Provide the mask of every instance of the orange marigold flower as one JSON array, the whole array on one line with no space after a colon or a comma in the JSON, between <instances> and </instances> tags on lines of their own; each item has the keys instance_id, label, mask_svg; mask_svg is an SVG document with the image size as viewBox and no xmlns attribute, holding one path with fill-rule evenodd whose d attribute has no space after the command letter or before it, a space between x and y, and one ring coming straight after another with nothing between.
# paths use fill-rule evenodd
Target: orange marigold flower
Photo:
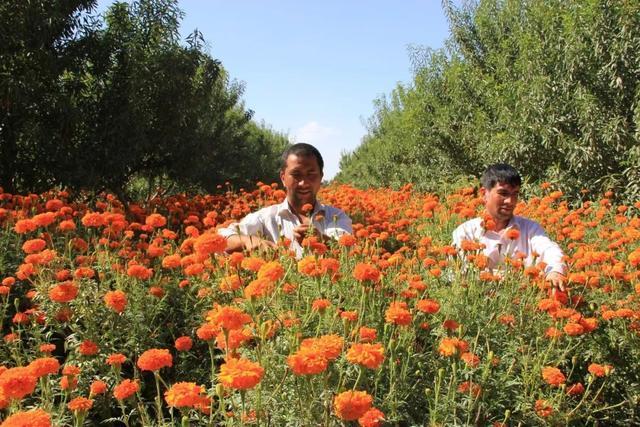
<instances>
[{"instance_id":1,"label":"orange marigold flower","mask_svg":"<svg viewBox=\"0 0 640 427\"><path fill-rule=\"evenodd\" d=\"M144 352L139 358L137 362L137 366L144 371L156 371L161 369L165 367L171 367L173 364L173 360L171 355L168 349L151 349Z\"/></svg>"},{"instance_id":2,"label":"orange marigold flower","mask_svg":"<svg viewBox=\"0 0 640 427\"><path fill-rule=\"evenodd\" d=\"M20 219L22 220L18 220L14 226L14 231L18 234L23 234L28 233L35 230L38 227L36 223L30 219Z\"/></svg>"},{"instance_id":3,"label":"orange marigold flower","mask_svg":"<svg viewBox=\"0 0 640 427\"><path fill-rule=\"evenodd\" d=\"M356 420L363 416L371 407L374 398L364 391L354 391L350 390L341 393L335 396L333 404L335 414L339 418L346 421Z\"/></svg>"},{"instance_id":4,"label":"orange marigold flower","mask_svg":"<svg viewBox=\"0 0 640 427\"><path fill-rule=\"evenodd\" d=\"M91 396L98 395L105 393L107 389L107 385L104 381L100 380L96 380L91 383L90 388L90 394Z\"/></svg>"},{"instance_id":5,"label":"orange marigold flower","mask_svg":"<svg viewBox=\"0 0 640 427\"><path fill-rule=\"evenodd\" d=\"M204 255L209 255L217 253L221 253L225 251L227 243L226 239L222 236L216 233L207 232L196 238L193 246L196 253Z\"/></svg>"},{"instance_id":6,"label":"orange marigold flower","mask_svg":"<svg viewBox=\"0 0 640 427\"><path fill-rule=\"evenodd\" d=\"M376 283L380 280L380 271L374 266L370 264L366 263L358 263L355 267L353 271L353 277L357 280L362 282L367 281L371 282Z\"/></svg>"},{"instance_id":7,"label":"orange marigold flower","mask_svg":"<svg viewBox=\"0 0 640 427\"><path fill-rule=\"evenodd\" d=\"M156 213L153 213L146 217L145 222L146 225L154 228L158 228L163 227L166 225L167 221L165 217L160 214Z\"/></svg>"},{"instance_id":8,"label":"orange marigold flower","mask_svg":"<svg viewBox=\"0 0 640 427\"><path fill-rule=\"evenodd\" d=\"M309 338L302 341L300 345L301 348L310 348L321 354L329 360L334 360L341 354L344 344L344 340L341 336L334 334L327 335L324 335L317 338Z\"/></svg>"},{"instance_id":9,"label":"orange marigold flower","mask_svg":"<svg viewBox=\"0 0 640 427\"><path fill-rule=\"evenodd\" d=\"M57 347L53 344L47 344L49 343L40 345L39 350L43 353L49 354L49 353L53 352L56 348Z\"/></svg>"},{"instance_id":10,"label":"orange marigold flower","mask_svg":"<svg viewBox=\"0 0 640 427\"><path fill-rule=\"evenodd\" d=\"M60 283L49 289L49 299L56 302L63 303L73 301L78 295L78 286L72 281L68 280L67 282Z\"/></svg>"},{"instance_id":11,"label":"orange marigold flower","mask_svg":"<svg viewBox=\"0 0 640 427\"><path fill-rule=\"evenodd\" d=\"M451 338L444 337L440 343L438 348L438 352L443 356L447 357L466 352L468 349L468 345L465 341L455 337Z\"/></svg>"},{"instance_id":12,"label":"orange marigold flower","mask_svg":"<svg viewBox=\"0 0 640 427\"><path fill-rule=\"evenodd\" d=\"M601 377L609 375L609 374L613 369L612 365L605 364L607 365L596 364L598 363L593 363L589 365L588 370L591 374L597 377Z\"/></svg>"},{"instance_id":13,"label":"orange marigold flower","mask_svg":"<svg viewBox=\"0 0 640 427\"><path fill-rule=\"evenodd\" d=\"M220 372L218 376L219 380L225 387L243 390L249 389L255 387L261 380L264 374L264 370L258 363L245 359L241 358L239 359L228 359L220 368Z\"/></svg>"},{"instance_id":14,"label":"orange marigold flower","mask_svg":"<svg viewBox=\"0 0 640 427\"><path fill-rule=\"evenodd\" d=\"M595 318L582 318L578 321L583 328L586 333L591 332L597 328L598 326L598 320Z\"/></svg>"},{"instance_id":15,"label":"orange marigold flower","mask_svg":"<svg viewBox=\"0 0 640 427\"><path fill-rule=\"evenodd\" d=\"M575 336L583 334L585 332L584 328L581 324L573 322L568 322L563 328L564 332L568 335L571 336Z\"/></svg>"},{"instance_id":16,"label":"orange marigold flower","mask_svg":"<svg viewBox=\"0 0 640 427\"><path fill-rule=\"evenodd\" d=\"M70 401L67 405L68 409L74 412L86 412L92 408L94 400L83 397L76 397Z\"/></svg>"},{"instance_id":17,"label":"orange marigold flower","mask_svg":"<svg viewBox=\"0 0 640 427\"><path fill-rule=\"evenodd\" d=\"M149 288L149 294L157 298L162 298L165 294L165 292L161 287L153 286Z\"/></svg>"},{"instance_id":18,"label":"orange marigold flower","mask_svg":"<svg viewBox=\"0 0 640 427\"><path fill-rule=\"evenodd\" d=\"M355 245L356 244L356 240L354 236L350 234L342 234L338 240L338 244L341 246L346 247L351 247Z\"/></svg>"},{"instance_id":19,"label":"orange marigold flower","mask_svg":"<svg viewBox=\"0 0 640 427\"><path fill-rule=\"evenodd\" d=\"M220 326L209 323L205 323L196 330L196 334L198 338L205 341L209 341L214 339L220 331Z\"/></svg>"},{"instance_id":20,"label":"orange marigold flower","mask_svg":"<svg viewBox=\"0 0 640 427\"><path fill-rule=\"evenodd\" d=\"M35 274L35 269L34 264L30 263L24 263L19 266L17 271L16 272L16 277L20 280L25 280L29 278L31 276Z\"/></svg>"},{"instance_id":21,"label":"orange marigold flower","mask_svg":"<svg viewBox=\"0 0 640 427\"><path fill-rule=\"evenodd\" d=\"M303 258L298 262L297 267L299 272L307 276L316 277L322 275L322 269L318 261L314 256L310 255Z\"/></svg>"},{"instance_id":22,"label":"orange marigold flower","mask_svg":"<svg viewBox=\"0 0 640 427\"><path fill-rule=\"evenodd\" d=\"M25 253L30 254L41 252L46 246L46 244L45 240L41 239L30 239L32 240L28 240L22 245L22 249Z\"/></svg>"},{"instance_id":23,"label":"orange marigold flower","mask_svg":"<svg viewBox=\"0 0 640 427\"><path fill-rule=\"evenodd\" d=\"M37 379L30 368L26 367L15 367L13 368L9 368L0 375L0 387L6 399L14 399L19 400L30 394L36 389Z\"/></svg>"},{"instance_id":24,"label":"orange marigold flower","mask_svg":"<svg viewBox=\"0 0 640 427\"><path fill-rule=\"evenodd\" d=\"M341 319L352 322L355 322L358 318L358 312L356 311L341 311L340 314Z\"/></svg>"},{"instance_id":25,"label":"orange marigold flower","mask_svg":"<svg viewBox=\"0 0 640 427\"><path fill-rule=\"evenodd\" d=\"M72 231L76 230L76 225L74 221L72 220L62 220L58 225L58 229L63 232Z\"/></svg>"},{"instance_id":26,"label":"orange marigold flower","mask_svg":"<svg viewBox=\"0 0 640 427\"><path fill-rule=\"evenodd\" d=\"M370 342L374 341L377 337L377 330L373 328L362 326L359 330L359 335L360 341L365 342Z\"/></svg>"},{"instance_id":27,"label":"orange marigold flower","mask_svg":"<svg viewBox=\"0 0 640 427\"><path fill-rule=\"evenodd\" d=\"M124 400L130 397L134 394L140 390L139 380L135 380L125 379L114 387L113 393L114 397L118 400Z\"/></svg>"},{"instance_id":28,"label":"orange marigold flower","mask_svg":"<svg viewBox=\"0 0 640 427\"><path fill-rule=\"evenodd\" d=\"M509 228L511 229L508 229L506 233L505 232L506 237L512 240L515 240L519 238L520 236L520 232L518 229L514 228Z\"/></svg>"},{"instance_id":29,"label":"orange marigold flower","mask_svg":"<svg viewBox=\"0 0 640 427\"><path fill-rule=\"evenodd\" d=\"M356 343L351 346L346 355L346 359L351 363L361 365L371 369L376 369L381 365L384 360L384 347L379 343L372 344L366 343Z\"/></svg>"},{"instance_id":30,"label":"orange marigold flower","mask_svg":"<svg viewBox=\"0 0 640 427\"><path fill-rule=\"evenodd\" d=\"M460 359L465 362L466 365L471 367L474 368L478 366L480 362L480 358L476 355L472 353L468 352L465 352L461 354Z\"/></svg>"},{"instance_id":31,"label":"orange marigold flower","mask_svg":"<svg viewBox=\"0 0 640 427\"><path fill-rule=\"evenodd\" d=\"M182 408L193 408L203 403L206 399L204 387L192 382L179 382L174 384L168 389L164 393L166 404L171 407Z\"/></svg>"},{"instance_id":32,"label":"orange marigold flower","mask_svg":"<svg viewBox=\"0 0 640 427\"><path fill-rule=\"evenodd\" d=\"M122 313L127 305L127 296L123 291L119 290L113 291L108 291L105 295L103 299L106 306L107 306L113 310L118 313Z\"/></svg>"},{"instance_id":33,"label":"orange marigold flower","mask_svg":"<svg viewBox=\"0 0 640 427\"><path fill-rule=\"evenodd\" d=\"M581 395L584 393L585 389L584 385L581 383L574 383L576 384L569 385L566 390L567 394L574 396Z\"/></svg>"},{"instance_id":34,"label":"orange marigold flower","mask_svg":"<svg viewBox=\"0 0 640 427\"><path fill-rule=\"evenodd\" d=\"M274 283L268 278L257 278L249 283L244 290L244 296L248 299L265 297L270 295L274 292L275 287Z\"/></svg>"},{"instance_id":35,"label":"orange marigold flower","mask_svg":"<svg viewBox=\"0 0 640 427\"><path fill-rule=\"evenodd\" d=\"M383 412L376 408L371 408L365 412L362 416L358 418L358 422L361 427L380 427L384 421L385 417Z\"/></svg>"},{"instance_id":36,"label":"orange marigold flower","mask_svg":"<svg viewBox=\"0 0 640 427\"><path fill-rule=\"evenodd\" d=\"M107 223L106 217L102 213L94 212L87 212L81 220L82 224L86 227L98 227L105 226Z\"/></svg>"},{"instance_id":37,"label":"orange marigold flower","mask_svg":"<svg viewBox=\"0 0 640 427\"><path fill-rule=\"evenodd\" d=\"M479 397L482 391L481 386L471 381L466 381L461 383L460 383L457 389L458 392L464 394L469 394L475 398Z\"/></svg>"},{"instance_id":38,"label":"orange marigold flower","mask_svg":"<svg viewBox=\"0 0 640 427\"><path fill-rule=\"evenodd\" d=\"M317 299L312 302L312 309L313 311L317 311L323 313L327 308L331 306L331 302L327 299L322 298L318 299Z\"/></svg>"},{"instance_id":39,"label":"orange marigold flower","mask_svg":"<svg viewBox=\"0 0 640 427\"><path fill-rule=\"evenodd\" d=\"M95 277L95 272L92 268L88 267L78 267L74 272L74 277L78 279L87 278L91 278Z\"/></svg>"},{"instance_id":40,"label":"orange marigold flower","mask_svg":"<svg viewBox=\"0 0 640 427\"><path fill-rule=\"evenodd\" d=\"M63 390L70 390L68 391L74 390L77 386L78 380L76 376L63 376L60 380L60 388Z\"/></svg>"},{"instance_id":41,"label":"orange marigold flower","mask_svg":"<svg viewBox=\"0 0 640 427\"><path fill-rule=\"evenodd\" d=\"M514 326L515 322L515 316L510 314L504 314L506 315L501 315L498 319L499 322L504 325L510 326Z\"/></svg>"},{"instance_id":42,"label":"orange marigold flower","mask_svg":"<svg viewBox=\"0 0 640 427\"><path fill-rule=\"evenodd\" d=\"M448 319L443 322L443 327L448 330L453 331L459 328L459 323L452 319Z\"/></svg>"},{"instance_id":43,"label":"orange marigold flower","mask_svg":"<svg viewBox=\"0 0 640 427\"><path fill-rule=\"evenodd\" d=\"M554 327L549 327L545 332L545 337L553 339L558 338L562 336L562 332L556 328Z\"/></svg>"},{"instance_id":44,"label":"orange marigold flower","mask_svg":"<svg viewBox=\"0 0 640 427\"><path fill-rule=\"evenodd\" d=\"M175 348L179 351L188 351L192 348L193 344L193 343L192 339L188 336L181 336L176 339L174 344Z\"/></svg>"},{"instance_id":45,"label":"orange marigold flower","mask_svg":"<svg viewBox=\"0 0 640 427\"><path fill-rule=\"evenodd\" d=\"M42 227L46 227L50 225L54 222L56 218L56 214L53 212L43 212L45 213L38 214L33 217L32 220L37 226Z\"/></svg>"},{"instance_id":46,"label":"orange marigold flower","mask_svg":"<svg viewBox=\"0 0 640 427\"><path fill-rule=\"evenodd\" d=\"M219 287L221 291L225 292L229 292L234 291L238 289L242 286L242 282L238 274L234 274L232 275L226 276L221 279L219 283Z\"/></svg>"},{"instance_id":47,"label":"orange marigold flower","mask_svg":"<svg viewBox=\"0 0 640 427\"><path fill-rule=\"evenodd\" d=\"M153 270L142 265L135 264L129 266L127 270L127 274L129 277L133 277L137 278L141 280L146 280L152 277L153 273Z\"/></svg>"},{"instance_id":48,"label":"orange marigold flower","mask_svg":"<svg viewBox=\"0 0 640 427\"><path fill-rule=\"evenodd\" d=\"M267 279L274 283L284 277L285 271L281 264L277 261L274 261L263 264L258 271L257 275L258 279Z\"/></svg>"},{"instance_id":49,"label":"orange marigold flower","mask_svg":"<svg viewBox=\"0 0 640 427\"><path fill-rule=\"evenodd\" d=\"M549 416L553 413L553 407L548 404L545 400L540 399L535 402L535 406L534 407L536 412L539 417L545 418Z\"/></svg>"},{"instance_id":50,"label":"orange marigold flower","mask_svg":"<svg viewBox=\"0 0 640 427\"><path fill-rule=\"evenodd\" d=\"M177 268L181 266L181 258L179 254L172 254L174 255L169 255L164 257L161 264L163 268L168 269L173 269Z\"/></svg>"},{"instance_id":51,"label":"orange marigold flower","mask_svg":"<svg viewBox=\"0 0 640 427\"><path fill-rule=\"evenodd\" d=\"M85 340L80 343L78 350L82 355L87 356L91 356L97 354L99 350L98 345L90 340Z\"/></svg>"},{"instance_id":52,"label":"orange marigold flower","mask_svg":"<svg viewBox=\"0 0 640 427\"><path fill-rule=\"evenodd\" d=\"M328 366L328 361L326 357L312 348L302 348L287 358L287 363L295 375L314 375L325 371Z\"/></svg>"},{"instance_id":53,"label":"orange marigold flower","mask_svg":"<svg viewBox=\"0 0 640 427\"><path fill-rule=\"evenodd\" d=\"M111 366L121 366L127 359L125 355L120 353L116 353L108 356L106 360L106 363Z\"/></svg>"},{"instance_id":54,"label":"orange marigold flower","mask_svg":"<svg viewBox=\"0 0 640 427\"><path fill-rule=\"evenodd\" d=\"M416 309L422 312L429 314L433 314L437 313L440 309L440 305L437 301L429 299L423 299L416 302Z\"/></svg>"},{"instance_id":55,"label":"orange marigold flower","mask_svg":"<svg viewBox=\"0 0 640 427\"><path fill-rule=\"evenodd\" d=\"M240 265L243 269L251 271L257 272L265 262L263 259L255 257L247 257L242 260Z\"/></svg>"},{"instance_id":56,"label":"orange marigold flower","mask_svg":"<svg viewBox=\"0 0 640 427\"><path fill-rule=\"evenodd\" d=\"M225 306L217 305L213 310L209 311L206 319L211 323L227 330L239 329L244 325L252 321L251 316L246 313L240 308L232 306Z\"/></svg>"},{"instance_id":57,"label":"orange marigold flower","mask_svg":"<svg viewBox=\"0 0 640 427\"><path fill-rule=\"evenodd\" d=\"M238 348L243 344L253 338L253 333L251 329L247 327L240 329L235 329L228 331L225 343L225 335L222 331L217 334L216 339L217 348L224 350L228 349L230 350L234 350Z\"/></svg>"},{"instance_id":58,"label":"orange marigold flower","mask_svg":"<svg viewBox=\"0 0 640 427\"><path fill-rule=\"evenodd\" d=\"M47 375L53 374L57 374L60 368L60 364L56 358L50 357L42 357L34 360L27 366L31 371L34 376L38 378L43 377Z\"/></svg>"},{"instance_id":59,"label":"orange marigold flower","mask_svg":"<svg viewBox=\"0 0 640 427\"><path fill-rule=\"evenodd\" d=\"M48 413L41 409L35 409L27 411L20 411L13 414L8 417L2 422L1 427L51 427L51 419Z\"/></svg>"},{"instance_id":60,"label":"orange marigold flower","mask_svg":"<svg viewBox=\"0 0 640 427\"><path fill-rule=\"evenodd\" d=\"M548 384L554 386L558 386L565 383L566 379L565 375L561 371L560 369L553 367L544 367L541 372L543 380Z\"/></svg>"},{"instance_id":61,"label":"orange marigold flower","mask_svg":"<svg viewBox=\"0 0 640 427\"><path fill-rule=\"evenodd\" d=\"M390 305L385 312L385 321L388 323L392 323L401 326L405 326L410 324L412 320L412 316L410 312L407 308L407 303L399 301L393 301Z\"/></svg>"},{"instance_id":62,"label":"orange marigold flower","mask_svg":"<svg viewBox=\"0 0 640 427\"><path fill-rule=\"evenodd\" d=\"M76 376L80 374L81 372L80 368L74 365L65 365L63 368L62 374L66 376Z\"/></svg>"}]
</instances>

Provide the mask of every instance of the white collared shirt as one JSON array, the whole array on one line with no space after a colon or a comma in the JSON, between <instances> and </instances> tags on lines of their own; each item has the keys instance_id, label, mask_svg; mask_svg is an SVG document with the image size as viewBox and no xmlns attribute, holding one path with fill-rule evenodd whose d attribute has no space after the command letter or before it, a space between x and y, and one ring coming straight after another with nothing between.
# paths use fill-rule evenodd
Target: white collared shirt
<instances>
[{"instance_id":1,"label":"white collared shirt","mask_svg":"<svg viewBox=\"0 0 640 427\"><path fill-rule=\"evenodd\" d=\"M564 255L558 244L549 239L540 225L534 221L514 215L505 229L500 232L486 231L482 224L482 218L477 218L467 221L456 228L453 233L453 245L461 249L462 242L466 240L478 242L484 245L483 254L488 257L488 269L492 270L497 269L504 263L505 257L514 258L519 251L525 255L524 266L530 266L543 260L546 265L544 273L558 272L562 274L566 274L566 265L563 260ZM519 237L515 239L509 239L506 232L512 228L519 230Z\"/></svg>"},{"instance_id":2,"label":"white collared shirt","mask_svg":"<svg viewBox=\"0 0 640 427\"><path fill-rule=\"evenodd\" d=\"M281 236L291 240L290 249L294 250L299 259L303 253L303 247L293 238L293 229L302 223L297 216L292 212L286 199L282 203L263 208L244 217L240 222L233 223L226 227L217 230L219 234L226 238L232 235L245 235L256 236L277 243ZM337 239L342 235L352 233L352 221L343 211L337 208L316 202L312 216L313 220L313 226L323 235ZM322 219L318 220L320 212Z\"/></svg>"}]
</instances>

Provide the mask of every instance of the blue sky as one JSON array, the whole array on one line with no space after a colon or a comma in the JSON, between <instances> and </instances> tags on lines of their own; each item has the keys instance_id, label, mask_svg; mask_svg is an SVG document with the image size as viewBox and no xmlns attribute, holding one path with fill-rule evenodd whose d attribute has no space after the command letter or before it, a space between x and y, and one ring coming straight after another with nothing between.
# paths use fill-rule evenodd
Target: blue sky
<instances>
[{"instance_id":1,"label":"blue sky","mask_svg":"<svg viewBox=\"0 0 640 427\"><path fill-rule=\"evenodd\" d=\"M255 110L255 120L262 120L276 130L287 133L293 142L307 142L317 146L325 159L325 178L330 179L337 173L340 154L343 150L353 151L367 131L363 122L373 114L373 100L379 96L390 93L397 83L411 81L411 65L407 48L411 44L440 48L449 34L448 25L439 0L341 0L312 1L298 0L182 0L178 3L185 13L181 31L184 37L197 27L208 43L210 54L221 61L232 77L245 83L244 99L247 108ZM113 1L99 0L99 11L103 10Z\"/></svg>"}]
</instances>

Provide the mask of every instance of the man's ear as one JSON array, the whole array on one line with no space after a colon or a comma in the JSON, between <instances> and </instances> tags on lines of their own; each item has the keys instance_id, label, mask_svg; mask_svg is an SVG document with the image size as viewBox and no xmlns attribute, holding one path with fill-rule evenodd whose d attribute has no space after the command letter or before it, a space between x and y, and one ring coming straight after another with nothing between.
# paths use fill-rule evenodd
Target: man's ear
<instances>
[{"instance_id":1,"label":"man's ear","mask_svg":"<svg viewBox=\"0 0 640 427\"><path fill-rule=\"evenodd\" d=\"M485 187L480 187L480 194L483 199L484 200L486 201L488 193L488 192Z\"/></svg>"},{"instance_id":2,"label":"man's ear","mask_svg":"<svg viewBox=\"0 0 640 427\"><path fill-rule=\"evenodd\" d=\"M284 183L284 177L285 171L286 170L282 169L281 168L279 176L282 184L285 189L286 187Z\"/></svg>"}]
</instances>

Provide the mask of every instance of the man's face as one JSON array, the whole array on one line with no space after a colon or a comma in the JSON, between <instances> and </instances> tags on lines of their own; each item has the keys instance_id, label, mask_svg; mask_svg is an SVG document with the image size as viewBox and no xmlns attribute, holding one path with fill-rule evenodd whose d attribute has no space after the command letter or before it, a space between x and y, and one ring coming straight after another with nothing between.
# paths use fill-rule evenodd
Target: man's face
<instances>
[{"instance_id":1,"label":"man's face","mask_svg":"<svg viewBox=\"0 0 640 427\"><path fill-rule=\"evenodd\" d=\"M488 213L492 216L494 220L502 222L508 221L513 217L513 213L517 203L520 189L520 186L513 186L509 184L498 183L490 190L486 190L485 188L481 188L481 193L484 197L485 207Z\"/></svg>"},{"instance_id":2,"label":"man's face","mask_svg":"<svg viewBox=\"0 0 640 427\"><path fill-rule=\"evenodd\" d=\"M315 204L316 199L316 195L320 188L323 174L318 164L317 159L313 156L299 156L294 154L290 154L287 159L285 168L280 173L280 177L283 184L287 191L287 199L292 207L299 211L305 203Z\"/></svg>"}]
</instances>

